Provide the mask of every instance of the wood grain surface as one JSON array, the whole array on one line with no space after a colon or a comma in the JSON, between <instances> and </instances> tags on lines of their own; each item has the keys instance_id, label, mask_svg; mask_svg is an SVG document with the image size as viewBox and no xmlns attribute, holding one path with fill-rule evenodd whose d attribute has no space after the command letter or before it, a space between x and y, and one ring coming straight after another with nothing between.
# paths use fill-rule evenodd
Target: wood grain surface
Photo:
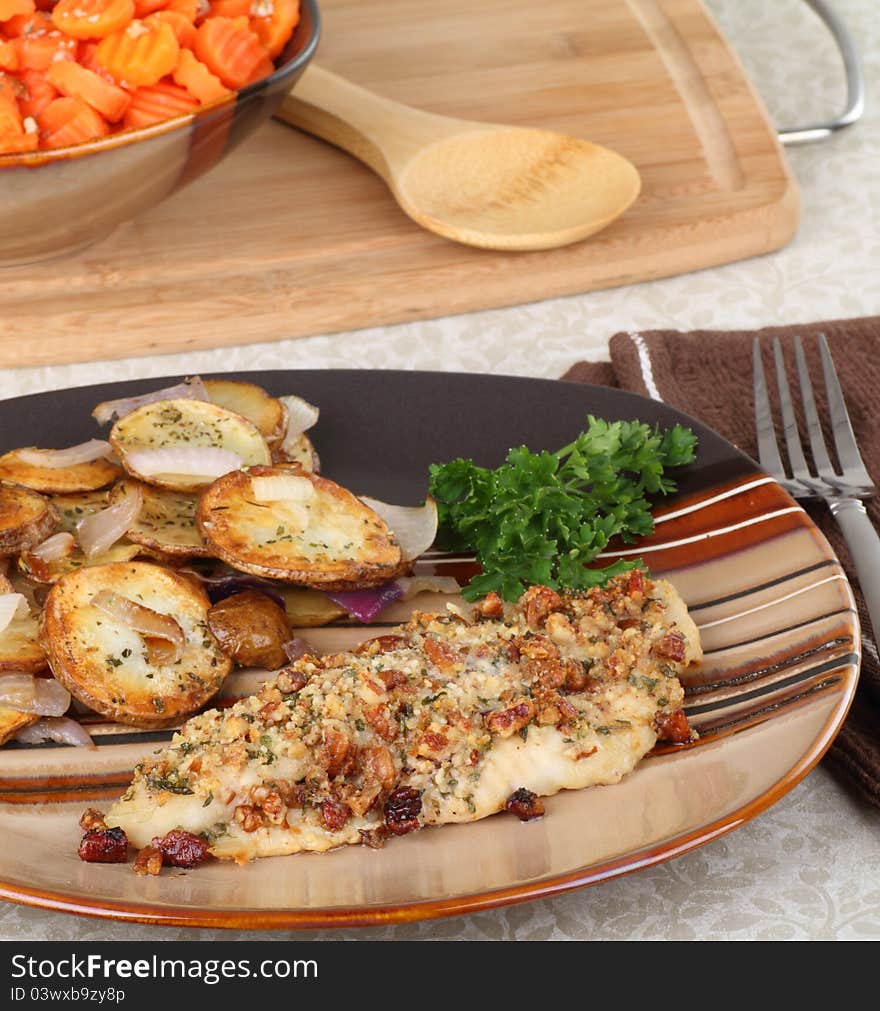
<instances>
[{"instance_id":1,"label":"wood grain surface","mask_svg":"<svg viewBox=\"0 0 880 1011\"><path fill-rule=\"evenodd\" d=\"M349 155L277 122L270 123L208 176L77 257L0 271L0 366L88 360L213 347L318 334L526 302L686 272L772 251L792 238L798 219L798 193L771 124L738 61L698 0L482 0L478 5L459 0L325 0L321 64L381 94L440 114L558 130L616 149L635 163L642 175L643 194L624 216L592 239L561 249L526 254L476 250L429 234L404 216L380 179Z\"/></svg>"}]
</instances>

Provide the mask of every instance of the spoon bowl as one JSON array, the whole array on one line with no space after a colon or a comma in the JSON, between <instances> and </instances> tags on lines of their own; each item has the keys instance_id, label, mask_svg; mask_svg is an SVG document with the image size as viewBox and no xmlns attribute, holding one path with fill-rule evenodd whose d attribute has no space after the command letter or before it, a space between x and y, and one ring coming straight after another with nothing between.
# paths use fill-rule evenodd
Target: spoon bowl
<instances>
[{"instance_id":1,"label":"spoon bowl","mask_svg":"<svg viewBox=\"0 0 880 1011\"><path fill-rule=\"evenodd\" d=\"M285 96L278 117L344 149L366 163L385 180L402 210L421 226L444 237L473 246L502 250L539 250L570 244L592 235L616 219L634 202L640 190L640 177L633 164L617 152L571 136L540 129L477 122L434 115L378 96L312 64L297 86L296 94Z\"/></svg>"}]
</instances>

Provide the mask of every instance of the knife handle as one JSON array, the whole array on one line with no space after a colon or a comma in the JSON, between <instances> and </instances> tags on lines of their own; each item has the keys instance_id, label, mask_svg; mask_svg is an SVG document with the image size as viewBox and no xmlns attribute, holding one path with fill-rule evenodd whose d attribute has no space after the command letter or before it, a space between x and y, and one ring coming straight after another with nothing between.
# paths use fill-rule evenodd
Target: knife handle
<instances>
[{"instance_id":1,"label":"knife handle","mask_svg":"<svg viewBox=\"0 0 880 1011\"><path fill-rule=\"evenodd\" d=\"M854 498L830 499L829 507L840 527L849 549L873 629L875 643L880 635L880 536L873 526L862 501Z\"/></svg>"}]
</instances>

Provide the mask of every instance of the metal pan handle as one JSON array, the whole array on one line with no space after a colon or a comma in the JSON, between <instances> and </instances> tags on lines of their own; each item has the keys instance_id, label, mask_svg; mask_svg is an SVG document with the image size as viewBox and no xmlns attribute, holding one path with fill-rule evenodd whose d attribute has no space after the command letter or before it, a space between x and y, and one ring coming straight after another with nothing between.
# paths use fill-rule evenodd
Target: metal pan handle
<instances>
[{"instance_id":1,"label":"metal pan handle","mask_svg":"<svg viewBox=\"0 0 880 1011\"><path fill-rule=\"evenodd\" d=\"M853 38L847 27L826 0L804 0L825 24L836 42L842 57L846 76L847 98L845 109L835 118L826 122L800 127L783 129L778 132L781 143L785 145L797 145L827 138L838 131L855 123L863 114L865 107L865 78L862 62Z\"/></svg>"}]
</instances>

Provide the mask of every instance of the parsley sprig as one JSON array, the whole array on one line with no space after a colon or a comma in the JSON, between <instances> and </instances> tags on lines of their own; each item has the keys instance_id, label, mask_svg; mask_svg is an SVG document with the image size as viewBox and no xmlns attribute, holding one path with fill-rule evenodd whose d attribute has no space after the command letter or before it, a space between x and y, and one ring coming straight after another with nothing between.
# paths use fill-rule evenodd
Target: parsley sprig
<instances>
[{"instance_id":1,"label":"parsley sprig","mask_svg":"<svg viewBox=\"0 0 880 1011\"><path fill-rule=\"evenodd\" d=\"M555 452L533 453L523 446L510 451L503 465L491 471L463 458L430 466L430 490L438 505L441 542L448 550L473 550L483 570L463 591L469 601L496 590L505 600L515 600L529 584L540 584L559 589L585 589L644 564L641 560L620 560L602 569L586 568L617 534L627 543L652 532L654 525L648 496L673 493L677 485L664 472L694 461L697 438L690 429L680 425L665 430L635 421L609 422L589 415L587 429L571 443Z\"/></svg>"}]
</instances>

